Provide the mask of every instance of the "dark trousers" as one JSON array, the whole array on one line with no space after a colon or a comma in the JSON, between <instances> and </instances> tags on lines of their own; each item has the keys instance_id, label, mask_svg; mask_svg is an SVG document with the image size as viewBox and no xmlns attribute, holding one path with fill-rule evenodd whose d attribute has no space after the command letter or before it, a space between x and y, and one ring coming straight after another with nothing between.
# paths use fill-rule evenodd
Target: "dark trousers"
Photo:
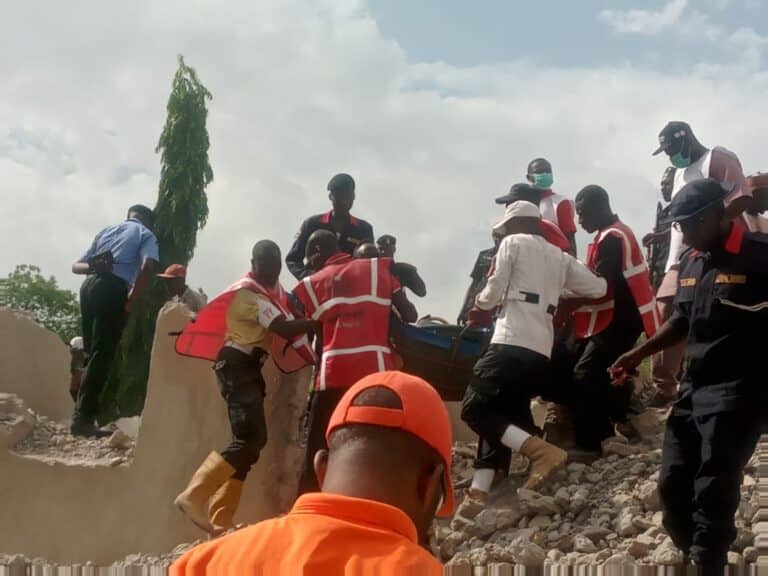
<instances>
[{"instance_id":1,"label":"dark trousers","mask_svg":"<svg viewBox=\"0 0 768 576\"><path fill-rule=\"evenodd\" d=\"M760 431L760 421L757 415L758 405L739 411L733 410L700 415L692 413L690 394L684 394L673 407L666 424L659 487L663 511L663 523L676 546L684 552L689 553L692 561L709 572L722 574L722 568L726 563L728 550L736 535L734 516L739 503L742 470L755 450Z\"/></svg>"},{"instance_id":2,"label":"dark trousers","mask_svg":"<svg viewBox=\"0 0 768 576\"><path fill-rule=\"evenodd\" d=\"M233 439L221 455L235 470L234 479L245 480L250 469L258 460L261 452L267 441L267 432L264 411L265 384L261 371L265 354L260 351L250 355L225 345L219 353L214 368L222 396L226 402Z\"/></svg>"},{"instance_id":3,"label":"dark trousers","mask_svg":"<svg viewBox=\"0 0 768 576\"><path fill-rule=\"evenodd\" d=\"M521 347L498 344L491 344L486 352L476 364L462 403L461 418L480 438L474 467L508 471L512 451L501 443L501 437L510 423L532 434L539 432L534 423L530 408L530 400L537 395L551 399L558 396L557 391L550 387L549 360L546 356Z\"/></svg>"},{"instance_id":4,"label":"dark trousers","mask_svg":"<svg viewBox=\"0 0 768 576\"><path fill-rule=\"evenodd\" d=\"M575 441L578 447L587 450L600 450L602 441L614 435L613 422L622 421L626 418L632 394L632 383L628 382L618 387L612 385L608 370L619 357L634 346L641 332L641 328L629 329L625 326L611 326L606 330L577 344L575 357L576 361L572 371L572 380L570 384L570 402L573 412ZM560 375L569 372L561 367L555 370Z\"/></svg>"},{"instance_id":5,"label":"dark trousers","mask_svg":"<svg viewBox=\"0 0 768 576\"><path fill-rule=\"evenodd\" d=\"M298 492L299 496L306 493L319 491L319 484L314 471L314 457L318 451L328 448L325 435L327 427L334 410L347 389L342 387L323 390L314 390L311 395L308 412L307 427L305 431L306 445L299 481Z\"/></svg>"},{"instance_id":6,"label":"dark trousers","mask_svg":"<svg viewBox=\"0 0 768 576\"><path fill-rule=\"evenodd\" d=\"M97 414L100 395L106 384L114 357L120 340L126 317L125 308L128 293L125 282L111 273L101 275L90 275L83 283L80 290L80 301L84 347L88 360L78 393L74 419L85 422L93 422Z\"/></svg>"}]
</instances>

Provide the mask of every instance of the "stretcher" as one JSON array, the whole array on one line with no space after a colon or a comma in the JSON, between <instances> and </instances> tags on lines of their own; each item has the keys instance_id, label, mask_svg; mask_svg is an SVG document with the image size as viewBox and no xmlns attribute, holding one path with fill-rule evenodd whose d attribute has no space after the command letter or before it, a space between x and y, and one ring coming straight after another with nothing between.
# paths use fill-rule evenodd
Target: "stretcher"
<instances>
[{"instance_id":1,"label":"stretcher","mask_svg":"<svg viewBox=\"0 0 768 576\"><path fill-rule=\"evenodd\" d=\"M396 350L403 362L402 371L421 377L434 386L445 401L460 401L463 397L471 376L474 365L486 348L491 336L491 330L487 328L468 328L456 325L444 324L437 324L418 326L393 323L392 332L392 339Z\"/></svg>"}]
</instances>

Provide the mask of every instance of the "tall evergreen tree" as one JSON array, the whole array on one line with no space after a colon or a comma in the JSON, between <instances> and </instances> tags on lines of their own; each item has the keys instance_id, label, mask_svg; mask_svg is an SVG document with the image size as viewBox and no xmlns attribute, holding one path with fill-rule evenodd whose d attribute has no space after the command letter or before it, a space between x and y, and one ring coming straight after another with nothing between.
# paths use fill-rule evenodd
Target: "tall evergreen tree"
<instances>
[{"instance_id":1,"label":"tall evergreen tree","mask_svg":"<svg viewBox=\"0 0 768 576\"><path fill-rule=\"evenodd\" d=\"M159 245L161 269L173 263L188 264L194 254L197 232L204 227L208 216L206 187L213 179L213 172L208 159L209 139L206 124L208 111L207 102L213 96L200 81L195 70L184 63L183 56L178 56L179 66L175 75L167 105L167 117L156 150L161 156L162 167L157 203L154 209L155 231ZM120 415L133 415L141 412L145 398L151 352L157 315L167 296L161 283L155 280L130 314L104 401L105 411L100 420L105 421Z\"/></svg>"}]
</instances>

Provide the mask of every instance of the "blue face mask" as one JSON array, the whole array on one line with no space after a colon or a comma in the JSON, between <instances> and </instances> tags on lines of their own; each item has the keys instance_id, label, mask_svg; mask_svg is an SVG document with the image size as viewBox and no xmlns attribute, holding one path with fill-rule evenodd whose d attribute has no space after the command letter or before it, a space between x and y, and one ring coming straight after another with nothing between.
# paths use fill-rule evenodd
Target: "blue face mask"
<instances>
[{"instance_id":1,"label":"blue face mask","mask_svg":"<svg viewBox=\"0 0 768 576\"><path fill-rule=\"evenodd\" d=\"M670 157L670 161L672 165L676 168L681 169L688 167L691 163L690 157L686 157L682 156L681 152L678 152Z\"/></svg>"},{"instance_id":2,"label":"blue face mask","mask_svg":"<svg viewBox=\"0 0 768 576\"><path fill-rule=\"evenodd\" d=\"M539 173L534 175L533 173L534 185L537 188L546 190L552 187L553 181L553 177L552 173Z\"/></svg>"}]
</instances>

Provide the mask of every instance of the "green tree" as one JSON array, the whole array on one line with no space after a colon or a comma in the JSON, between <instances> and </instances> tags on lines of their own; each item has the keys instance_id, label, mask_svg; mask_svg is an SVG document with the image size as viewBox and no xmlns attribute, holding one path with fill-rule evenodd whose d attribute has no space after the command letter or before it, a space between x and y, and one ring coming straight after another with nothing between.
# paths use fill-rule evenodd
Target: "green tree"
<instances>
[{"instance_id":1,"label":"green tree","mask_svg":"<svg viewBox=\"0 0 768 576\"><path fill-rule=\"evenodd\" d=\"M37 322L58 335L66 344L81 331L79 306L75 292L59 288L56 279L52 276L45 278L38 267L30 265L18 265L8 277L0 280L0 306L30 313Z\"/></svg>"},{"instance_id":2,"label":"green tree","mask_svg":"<svg viewBox=\"0 0 768 576\"><path fill-rule=\"evenodd\" d=\"M206 187L213 179L213 172L208 159L209 139L206 124L208 111L207 102L213 96L199 80L196 71L185 63L180 55L167 106L167 117L155 151L161 154L161 176L156 205L154 209L155 231L159 245L161 269L172 263L187 265L193 256L198 231L204 227L208 216ZM140 413L143 408L157 314L167 298L163 285L155 281L136 305L129 316L103 404L108 412L99 419L105 421L117 415L131 415Z\"/></svg>"}]
</instances>

